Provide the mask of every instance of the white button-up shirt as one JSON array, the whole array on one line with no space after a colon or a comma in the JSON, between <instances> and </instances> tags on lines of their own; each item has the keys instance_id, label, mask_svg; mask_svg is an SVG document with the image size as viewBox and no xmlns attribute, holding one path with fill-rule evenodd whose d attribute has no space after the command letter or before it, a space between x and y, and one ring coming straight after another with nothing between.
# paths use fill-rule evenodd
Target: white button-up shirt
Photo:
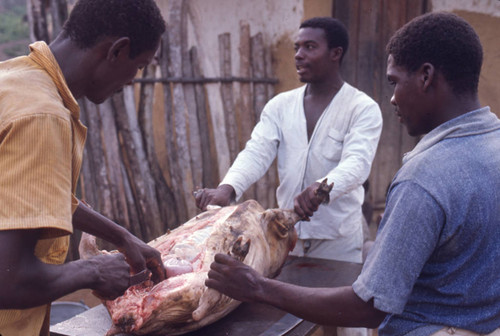
<instances>
[{"instance_id":1,"label":"white button-up shirt","mask_svg":"<svg viewBox=\"0 0 500 336\"><path fill-rule=\"evenodd\" d=\"M311 222L299 222L296 226L300 239L332 239L349 235L361 229L362 217L361 205L364 199L363 183L368 177L376 151L382 128L382 118L379 106L367 95L345 82L320 117L309 141L307 134L306 119L304 109L304 94L307 85L279 94L267 103L246 147L238 156L221 183L233 186L238 200L246 189L264 175L276 157L280 184L276 192L279 207L285 209L293 209L293 200L301 191L316 181L320 182L325 178L334 185L330 195L329 205L321 205L311 218Z\"/></svg>"}]
</instances>

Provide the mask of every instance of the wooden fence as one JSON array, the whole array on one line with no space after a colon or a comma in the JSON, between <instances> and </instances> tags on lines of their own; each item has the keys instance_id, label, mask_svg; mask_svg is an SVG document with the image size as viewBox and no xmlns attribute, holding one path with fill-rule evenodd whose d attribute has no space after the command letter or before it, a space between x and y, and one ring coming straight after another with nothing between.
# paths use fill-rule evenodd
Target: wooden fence
<instances>
[{"instance_id":1,"label":"wooden fence","mask_svg":"<svg viewBox=\"0 0 500 336\"><path fill-rule=\"evenodd\" d=\"M148 241L183 223L198 213L192 192L200 187L217 187L229 165L244 146L265 104L274 94L273 86L278 82L272 77L270 48L264 43L262 32L251 37L249 23L240 23L240 44L236 50L231 44L230 32L218 35L220 62L220 77L208 78L204 76L196 47L187 48L187 11L183 0L173 0L170 5L167 31L163 36L155 63L147 67L133 83L98 106L83 98L79 101L82 123L89 127L78 191L78 195L99 212L123 226L143 240ZM271 170L245 194L243 199L256 199L265 207L274 207L277 176L274 164ZM37 19L32 22L48 23L46 1L30 0L38 5L32 7L31 16ZM231 54L237 52L240 58L240 73L232 74ZM79 233L72 237L73 242L69 258L76 258ZM50 43L50 33L40 35ZM61 0L51 0L53 5L61 6ZM210 107L221 106L221 110Z\"/></svg>"}]
</instances>

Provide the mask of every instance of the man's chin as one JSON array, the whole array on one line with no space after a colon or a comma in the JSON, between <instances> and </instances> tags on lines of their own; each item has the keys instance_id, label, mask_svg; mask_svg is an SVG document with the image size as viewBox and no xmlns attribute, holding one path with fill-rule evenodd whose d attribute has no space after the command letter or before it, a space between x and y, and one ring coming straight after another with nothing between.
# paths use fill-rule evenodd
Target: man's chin
<instances>
[{"instance_id":1,"label":"man's chin","mask_svg":"<svg viewBox=\"0 0 500 336\"><path fill-rule=\"evenodd\" d=\"M88 100L97 105L102 103L109 97L87 97Z\"/></svg>"}]
</instances>

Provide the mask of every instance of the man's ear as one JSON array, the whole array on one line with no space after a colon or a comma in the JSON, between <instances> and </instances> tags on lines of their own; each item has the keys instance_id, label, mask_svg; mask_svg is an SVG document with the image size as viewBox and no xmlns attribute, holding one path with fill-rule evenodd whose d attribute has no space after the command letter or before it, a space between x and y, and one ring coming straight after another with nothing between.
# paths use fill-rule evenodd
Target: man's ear
<instances>
[{"instance_id":1,"label":"man's ear","mask_svg":"<svg viewBox=\"0 0 500 336\"><path fill-rule=\"evenodd\" d=\"M331 49L330 50L332 60L336 61L340 61L341 57L342 57L343 53L344 52L342 47L335 47Z\"/></svg>"},{"instance_id":2,"label":"man's ear","mask_svg":"<svg viewBox=\"0 0 500 336\"><path fill-rule=\"evenodd\" d=\"M419 70L419 78L422 84L423 91L427 91L428 89L431 85L434 79L435 79L436 71L435 67L430 63L426 63L422 64Z\"/></svg>"},{"instance_id":3,"label":"man's ear","mask_svg":"<svg viewBox=\"0 0 500 336\"><path fill-rule=\"evenodd\" d=\"M116 60L120 57L124 56L128 57L130 52L130 39L127 37L121 37L114 41L111 45L108 51L107 55L107 59L112 62Z\"/></svg>"}]
</instances>

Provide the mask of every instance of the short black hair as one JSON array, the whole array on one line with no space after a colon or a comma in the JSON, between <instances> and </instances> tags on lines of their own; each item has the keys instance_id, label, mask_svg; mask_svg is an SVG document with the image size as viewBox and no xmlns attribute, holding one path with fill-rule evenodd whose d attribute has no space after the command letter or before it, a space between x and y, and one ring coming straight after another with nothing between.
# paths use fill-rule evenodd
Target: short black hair
<instances>
[{"instance_id":1,"label":"short black hair","mask_svg":"<svg viewBox=\"0 0 500 336\"><path fill-rule=\"evenodd\" d=\"M161 13L154 0L79 0L72 9L70 15L63 28L64 32L82 49L87 49L93 47L102 37L126 37L130 38L130 53L129 57L133 59L140 54L146 51L154 50L157 44L166 28Z\"/></svg>"},{"instance_id":2,"label":"short black hair","mask_svg":"<svg viewBox=\"0 0 500 336\"><path fill-rule=\"evenodd\" d=\"M341 62L348 49L349 41L348 33L346 28L342 22L334 18L330 17L315 17L304 21L301 23L300 28L316 28L323 29L325 33L326 38L328 42L328 48L331 49L337 47L342 47L343 51L340 61Z\"/></svg>"},{"instance_id":3,"label":"short black hair","mask_svg":"<svg viewBox=\"0 0 500 336\"><path fill-rule=\"evenodd\" d=\"M454 14L445 12L436 12L422 15L410 21L396 32L387 44L386 50L388 54L392 56L395 64L404 68L410 72L414 72L425 62L431 63L437 70L441 72L455 94L472 93L477 93L479 78L483 57L483 52L479 37L474 30L465 20Z\"/></svg>"}]
</instances>

